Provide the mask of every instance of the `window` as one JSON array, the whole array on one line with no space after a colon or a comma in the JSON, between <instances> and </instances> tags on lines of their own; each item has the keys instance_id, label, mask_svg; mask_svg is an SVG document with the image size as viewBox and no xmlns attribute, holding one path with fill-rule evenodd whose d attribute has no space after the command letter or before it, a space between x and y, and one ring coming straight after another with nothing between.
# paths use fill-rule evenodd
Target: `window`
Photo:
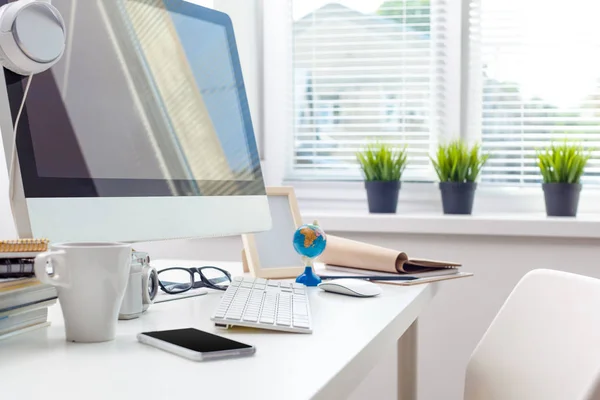
<instances>
[{"instance_id":1,"label":"window","mask_svg":"<svg viewBox=\"0 0 600 400\"><path fill-rule=\"evenodd\" d=\"M482 174L482 182L518 185L541 182L535 160L535 151L555 140L572 139L584 142L586 146L600 147L600 26L597 22L600 5L596 0L573 0L567 3L543 0L479 0L471 2L471 86L469 116L471 135L476 138L480 135L484 150L492 155ZM596 158L590 161L585 181L599 183L600 160Z\"/></svg>"},{"instance_id":2,"label":"window","mask_svg":"<svg viewBox=\"0 0 600 400\"><path fill-rule=\"evenodd\" d=\"M428 158L433 147L449 138L460 136L471 142L478 141L491 157L482 173L482 183L487 186L525 186L540 183L535 152L554 141L577 140L594 151L584 177L584 183L600 184L600 26L595 20L600 10L600 2L593 0L573 0L566 8L564 2L537 0L463 0L455 2L440 0L288 0L291 5L291 56L294 118L292 123L293 145L288 148L286 179L360 180L361 176L353 154L368 142L376 140L408 146L410 163L403 179L411 181L435 181Z\"/></svg>"},{"instance_id":3,"label":"window","mask_svg":"<svg viewBox=\"0 0 600 400\"><path fill-rule=\"evenodd\" d=\"M436 142L440 127L436 99L443 87L441 79L443 51L436 51L437 37L442 35L442 28L435 25L430 0L343 0L336 2L325 0L290 0L292 11L293 45L292 49L294 85L293 106L294 113L293 126L294 141L292 163L287 178L306 179L360 179L360 173L353 154L370 141L376 140L408 147L412 161L405 177L416 180L431 179L428 160L429 148Z\"/></svg>"}]
</instances>

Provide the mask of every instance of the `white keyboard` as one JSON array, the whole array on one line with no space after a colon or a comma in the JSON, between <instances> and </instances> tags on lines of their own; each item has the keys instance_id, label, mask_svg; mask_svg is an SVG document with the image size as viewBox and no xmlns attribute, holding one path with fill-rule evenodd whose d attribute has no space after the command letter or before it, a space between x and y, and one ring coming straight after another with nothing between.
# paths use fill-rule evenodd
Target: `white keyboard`
<instances>
[{"instance_id":1,"label":"white keyboard","mask_svg":"<svg viewBox=\"0 0 600 400\"><path fill-rule=\"evenodd\" d=\"M298 333L312 333L310 308L305 286L297 283L268 280L260 278L242 277L235 277L222 298L220 303L211 319L219 327L241 326Z\"/></svg>"}]
</instances>

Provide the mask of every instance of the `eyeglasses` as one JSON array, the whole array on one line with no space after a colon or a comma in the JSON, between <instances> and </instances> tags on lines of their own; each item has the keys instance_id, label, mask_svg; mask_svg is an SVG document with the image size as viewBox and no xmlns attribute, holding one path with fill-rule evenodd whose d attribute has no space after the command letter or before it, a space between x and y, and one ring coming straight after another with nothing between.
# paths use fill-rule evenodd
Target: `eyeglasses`
<instances>
[{"instance_id":1,"label":"eyeglasses","mask_svg":"<svg viewBox=\"0 0 600 400\"><path fill-rule=\"evenodd\" d=\"M231 282L231 276L229 272L219 268L211 266L196 268L189 268L177 267L169 268L158 271L158 279L160 288L165 292L169 294L179 294L197 288L206 287L218 290L226 290ZM200 281L195 280L196 272L200 277Z\"/></svg>"}]
</instances>

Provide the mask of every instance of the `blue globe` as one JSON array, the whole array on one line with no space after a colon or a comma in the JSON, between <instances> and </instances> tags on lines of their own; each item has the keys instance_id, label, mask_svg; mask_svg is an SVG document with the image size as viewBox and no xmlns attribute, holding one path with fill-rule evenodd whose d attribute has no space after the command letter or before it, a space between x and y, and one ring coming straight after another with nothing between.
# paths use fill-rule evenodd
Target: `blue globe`
<instances>
[{"instance_id":1,"label":"blue globe","mask_svg":"<svg viewBox=\"0 0 600 400\"><path fill-rule=\"evenodd\" d=\"M315 258L322 254L326 247L327 238L325 233L319 226L311 224L306 224L297 229L293 238L293 245L297 253L308 258Z\"/></svg>"}]
</instances>

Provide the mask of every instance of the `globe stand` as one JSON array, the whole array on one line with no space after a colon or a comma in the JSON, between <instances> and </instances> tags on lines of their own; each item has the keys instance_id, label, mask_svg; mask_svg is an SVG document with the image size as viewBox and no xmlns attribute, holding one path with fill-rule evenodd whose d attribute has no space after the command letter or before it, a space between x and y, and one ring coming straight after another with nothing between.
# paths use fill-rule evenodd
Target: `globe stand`
<instances>
[{"instance_id":1,"label":"globe stand","mask_svg":"<svg viewBox=\"0 0 600 400\"><path fill-rule=\"evenodd\" d=\"M321 283L321 278L314 273L313 266L313 259L308 259L304 257L307 264L303 273L296 278L296 283L303 284L308 287L314 287Z\"/></svg>"}]
</instances>

